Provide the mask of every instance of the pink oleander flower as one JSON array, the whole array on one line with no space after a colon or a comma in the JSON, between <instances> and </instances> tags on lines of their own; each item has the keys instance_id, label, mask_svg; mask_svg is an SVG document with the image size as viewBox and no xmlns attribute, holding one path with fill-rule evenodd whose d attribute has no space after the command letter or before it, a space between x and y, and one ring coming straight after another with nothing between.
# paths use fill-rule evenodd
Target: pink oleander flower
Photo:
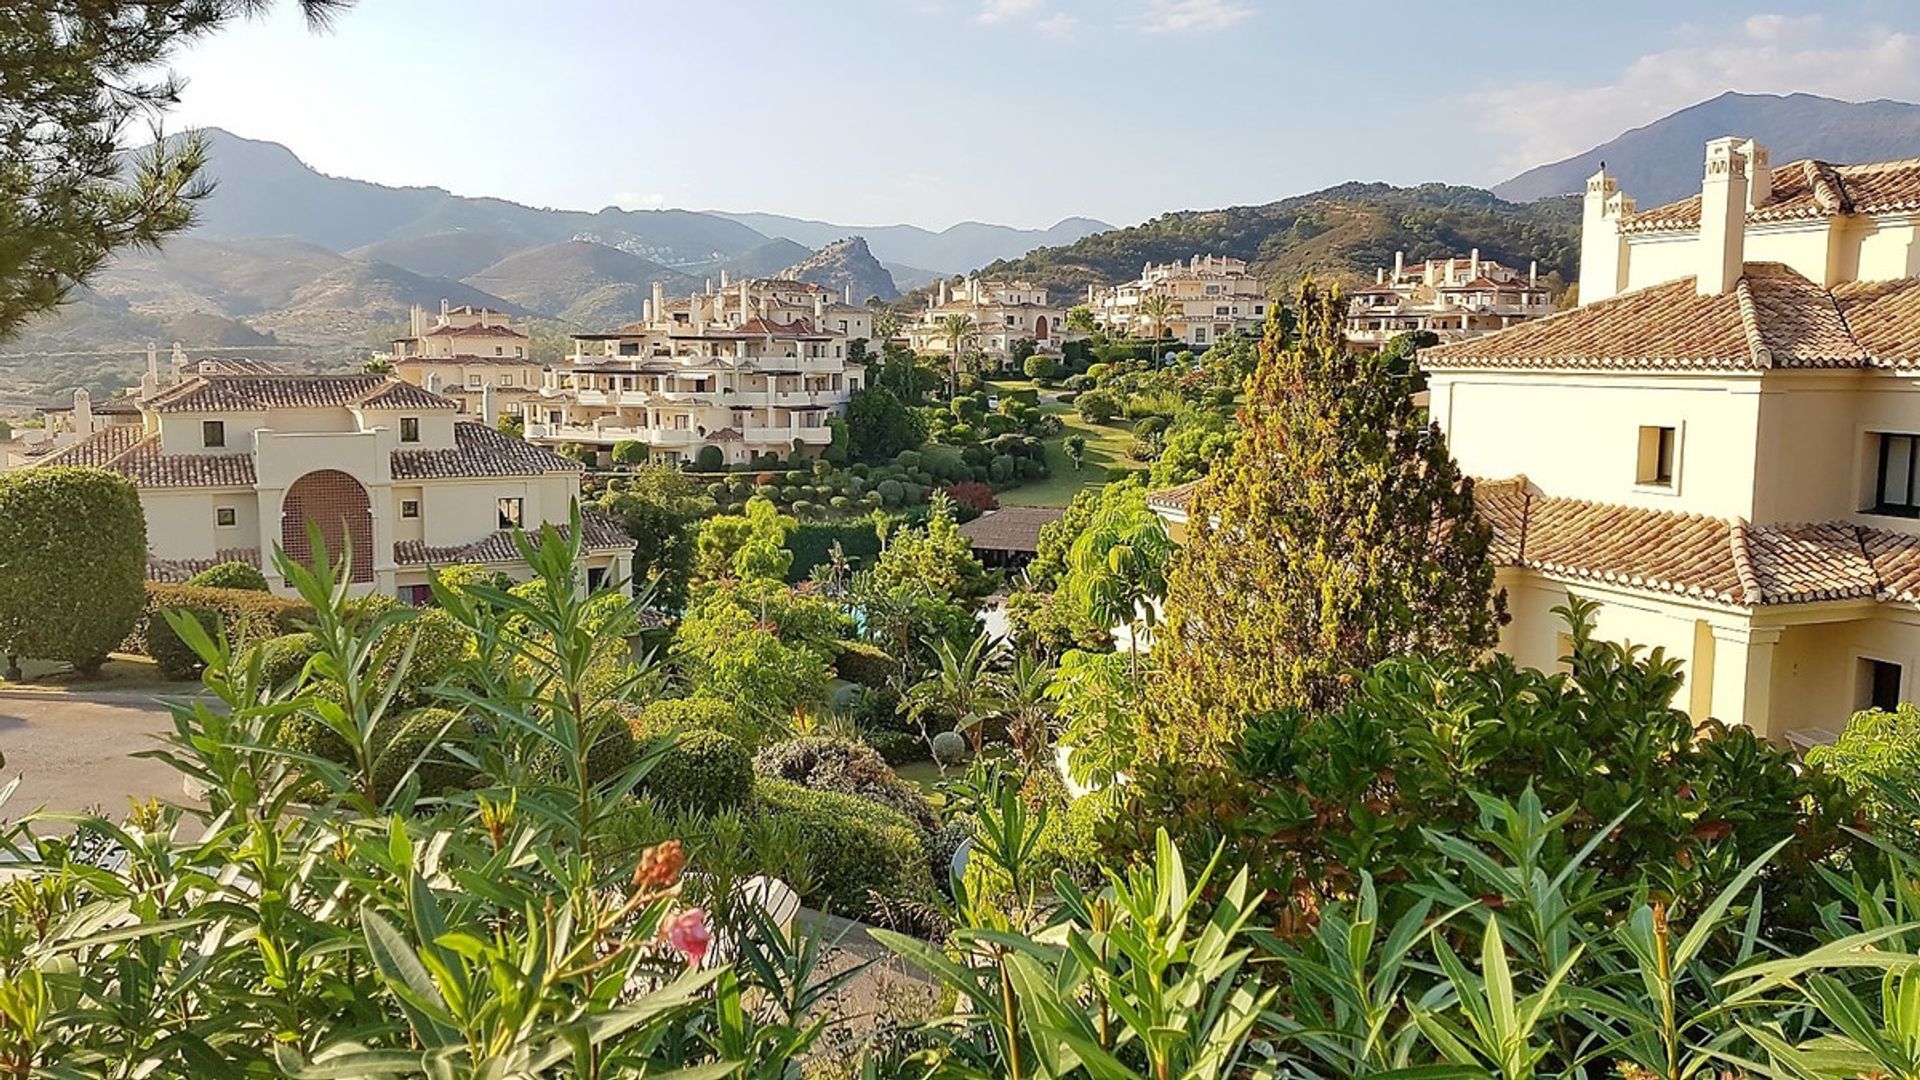
<instances>
[{"instance_id":1,"label":"pink oleander flower","mask_svg":"<svg viewBox=\"0 0 1920 1080\"><path fill-rule=\"evenodd\" d=\"M690 968L697 968L701 966L712 944L712 934L707 922L707 916L703 909L691 908L672 916L665 924L664 935L669 945L686 957Z\"/></svg>"}]
</instances>

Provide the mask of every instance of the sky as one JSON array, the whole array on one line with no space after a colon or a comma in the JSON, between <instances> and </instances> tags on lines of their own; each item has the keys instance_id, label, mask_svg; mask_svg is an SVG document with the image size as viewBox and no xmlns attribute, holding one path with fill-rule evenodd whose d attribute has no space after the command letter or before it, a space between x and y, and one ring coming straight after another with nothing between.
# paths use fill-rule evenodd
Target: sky
<instances>
[{"instance_id":1,"label":"sky","mask_svg":"<svg viewBox=\"0 0 1920 1080\"><path fill-rule=\"evenodd\" d=\"M905 222L938 229L966 219L1038 228L1075 214L1127 225L1166 211L1264 202L1350 179L1488 185L1728 90L1920 101L1920 2L1874 0L1760 4L1686 0L1516 4L1195 0L361 0L316 34L286 0L269 13L188 46L171 65L188 83L167 127L211 126L282 143L324 173L572 209L675 207L780 213L856 226Z\"/></svg>"}]
</instances>

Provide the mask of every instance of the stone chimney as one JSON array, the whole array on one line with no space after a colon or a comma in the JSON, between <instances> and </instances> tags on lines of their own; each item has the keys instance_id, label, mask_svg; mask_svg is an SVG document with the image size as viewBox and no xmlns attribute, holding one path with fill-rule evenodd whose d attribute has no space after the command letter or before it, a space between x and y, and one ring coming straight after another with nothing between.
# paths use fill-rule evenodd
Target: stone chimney
<instances>
[{"instance_id":1,"label":"stone chimney","mask_svg":"<svg viewBox=\"0 0 1920 1080\"><path fill-rule=\"evenodd\" d=\"M1739 139L1724 137L1707 143L1702 193L1696 285L1699 295L1721 295L1732 291L1744 271L1744 226L1748 204L1747 163Z\"/></svg>"},{"instance_id":2,"label":"stone chimney","mask_svg":"<svg viewBox=\"0 0 1920 1080\"><path fill-rule=\"evenodd\" d=\"M175 385L185 380L188 363L186 352L181 342L176 341L172 343L171 358L171 365L172 379Z\"/></svg>"},{"instance_id":3,"label":"stone chimney","mask_svg":"<svg viewBox=\"0 0 1920 1080\"><path fill-rule=\"evenodd\" d=\"M1404 274L1404 251L1396 251L1394 256L1393 273L1393 280L1397 284Z\"/></svg>"},{"instance_id":4,"label":"stone chimney","mask_svg":"<svg viewBox=\"0 0 1920 1080\"><path fill-rule=\"evenodd\" d=\"M1603 162L1601 168L1588 179L1584 197L1580 263L1578 274L1579 302L1583 305L1615 296L1624 288L1628 273L1628 247L1619 232L1619 219L1635 211L1634 199L1619 192L1617 181L1609 175Z\"/></svg>"},{"instance_id":5,"label":"stone chimney","mask_svg":"<svg viewBox=\"0 0 1920 1080\"><path fill-rule=\"evenodd\" d=\"M1771 200L1771 177L1770 154L1766 147L1748 138L1740 148L1746 158L1746 175L1748 184L1747 205L1749 210L1766 205Z\"/></svg>"},{"instance_id":6,"label":"stone chimney","mask_svg":"<svg viewBox=\"0 0 1920 1080\"><path fill-rule=\"evenodd\" d=\"M656 280L652 285L652 308L653 318L664 322L668 317L664 297L664 287L662 282Z\"/></svg>"},{"instance_id":7,"label":"stone chimney","mask_svg":"<svg viewBox=\"0 0 1920 1080\"><path fill-rule=\"evenodd\" d=\"M146 372L143 376L140 385L140 395L143 400L155 396L160 389L160 378L156 343L148 342L146 346Z\"/></svg>"},{"instance_id":8,"label":"stone chimney","mask_svg":"<svg viewBox=\"0 0 1920 1080\"><path fill-rule=\"evenodd\" d=\"M90 393L84 388L74 390L72 402L73 430L83 437L93 432L91 401Z\"/></svg>"},{"instance_id":9,"label":"stone chimney","mask_svg":"<svg viewBox=\"0 0 1920 1080\"><path fill-rule=\"evenodd\" d=\"M1468 276L1469 281L1478 279L1480 275L1480 252L1478 247L1471 249Z\"/></svg>"},{"instance_id":10,"label":"stone chimney","mask_svg":"<svg viewBox=\"0 0 1920 1080\"><path fill-rule=\"evenodd\" d=\"M482 387L479 405L479 420L490 427L497 423L495 388L491 382L486 382Z\"/></svg>"},{"instance_id":11,"label":"stone chimney","mask_svg":"<svg viewBox=\"0 0 1920 1080\"><path fill-rule=\"evenodd\" d=\"M853 296L851 283L843 284L843 303L849 307L853 306Z\"/></svg>"}]
</instances>

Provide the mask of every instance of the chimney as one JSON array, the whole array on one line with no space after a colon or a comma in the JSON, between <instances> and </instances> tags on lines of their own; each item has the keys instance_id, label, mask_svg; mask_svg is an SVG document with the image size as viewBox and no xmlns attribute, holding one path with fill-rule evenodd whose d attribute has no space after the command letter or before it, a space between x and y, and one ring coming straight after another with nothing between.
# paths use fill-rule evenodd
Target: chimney
<instances>
[{"instance_id":1,"label":"chimney","mask_svg":"<svg viewBox=\"0 0 1920 1080\"><path fill-rule=\"evenodd\" d=\"M450 312L450 303L448 299L443 297L440 303L440 316L443 322L446 320Z\"/></svg>"},{"instance_id":2,"label":"chimney","mask_svg":"<svg viewBox=\"0 0 1920 1080\"><path fill-rule=\"evenodd\" d=\"M727 269L723 268L720 270L719 285L722 290L726 289L729 284L729 275Z\"/></svg>"},{"instance_id":3,"label":"chimney","mask_svg":"<svg viewBox=\"0 0 1920 1080\"><path fill-rule=\"evenodd\" d=\"M1423 278L1423 283L1429 286L1434 285L1434 260L1428 259L1424 261Z\"/></svg>"},{"instance_id":4,"label":"chimney","mask_svg":"<svg viewBox=\"0 0 1920 1080\"><path fill-rule=\"evenodd\" d=\"M424 310L420 304L412 304L410 314L410 335L416 339L422 337L425 329L424 320Z\"/></svg>"},{"instance_id":5,"label":"chimney","mask_svg":"<svg viewBox=\"0 0 1920 1080\"><path fill-rule=\"evenodd\" d=\"M1530 287L1537 287L1538 281L1538 267L1537 260L1530 262L1528 279Z\"/></svg>"},{"instance_id":6,"label":"chimney","mask_svg":"<svg viewBox=\"0 0 1920 1080\"><path fill-rule=\"evenodd\" d=\"M436 371L428 371L425 376L425 389L431 393L439 393L442 385L442 376Z\"/></svg>"},{"instance_id":7,"label":"chimney","mask_svg":"<svg viewBox=\"0 0 1920 1080\"><path fill-rule=\"evenodd\" d=\"M710 277L704 281L703 295L712 295L714 292L714 280Z\"/></svg>"},{"instance_id":8,"label":"chimney","mask_svg":"<svg viewBox=\"0 0 1920 1080\"><path fill-rule=\"evenodd\" d=\"M814 322L816 330L824 326L825 306L825 293L814 293Z\"/></svg>"},{"instance_id":9,"label":"chimney","mask_svg":"<svg viewBox=\"0 0 1920 1080\"><path fill-rule=\"evenodd\" d=\"M1446 260L1445 276L1443 280L1443 284L1450 286L1458 283L1457 274L1457 259L1451 256Z\"/></svg>"},{"instance_id":10,"label":"chimney","mask_svg":"<svg viewBox=\"0 0 1920 1080\"><path fill-rule=\"evenodd\" d=\"M743 280L738 283L739 309L740 320L744 323L751 315L751 294L747 281Z\"/></svg>"},{"instance_id":11,"label":"chimney","mask_svg":"<svg viewBox=\"0 0 1920 1080\"><path fill-rule=\"evenodd\" d=\"M843 303L847 306L853 306L853 296L851 283L843 284Z\"/></svg>"},{"instance_id":12,"label":"chimney","mask_svg":"<svg viewBox=\"0 0 1920 1080\"><path fill-rule=\"evenodd\" d=\"M176 341L172 343L171 358L171 366L173 382L177 384L185 379L187 366L187 355L181 342Z\"/></svg>"},{"instance_id":13,"label":"chimney","mask_svg":"<svg viewBox=\"0 0 1920 1080\"><path fill-rule=\"evenodd\" d=\"M157 394L160 384L157 348L153 342L148 342L146 348L146 372L140 383L140 395L143 400Z\"/></svg>"},{"instance_id":14,"label":"chimney","mask_svg":"<svg viewBox=\"0 0 1920 1080\"><path fill-rule=\"evenodd\" d=\"M1470 261L1468 275L1468 281L1476 280L1480 275L1480 252L1477 247L1470 250Z\"/></svg>"},{"instance_id":15,"label":"chimney","mask_svg":"<svg viewBox=\"0 0 1920 1080\"><path fill-rule=\"evenodd\" d=\"M653 324L655 313L653 302L651 298L643 300L642 323L649 326Z\"/></svg>"},{"instance_id":16,"label":"chimney","mask_svg":"<svg viewBox=\"0 0 1920 1080\"><path fill-rule=\"evenodd\" d=\"M1580 263L1578 273L1579 303L1583 305L1615 296L1623 290L1628 276L1628 248L1619 232L1619 219L1635 210L1634 199L1619 192L1617 181L1608 174L1603 161L1599 170L1588 179L1584 197Z\"/></svg>"},{"instance_id":17,"label":"chimney","mask_svg":"<svg viewBox=\"0 0 1920 1080\"><path fill-rule=\"evenodd\" d=\"M1394 256L1393 273L1393 281L1398 284L1404 273L1404 251L1396 251Z\"/></svg>"},{"instance_id":18,"label":"chimney","mask_svg":"<svg viewBox=\"0 0 1920 1080\"><path fill-rule=\"evenodd\" d=\"M1740 148L1746 159L1746 175L1748 183L1747 206L1749 210L1765 205L1771 200L1771 178L1770 155L1766 147L1748 138Z\"/></svg>"},{"instance_id":19,"label":"chimney","mask_svg":"<svg viewBox=\"0 0 1920 1080\"><path fill-rule=\"evenodd\" d=\"M938 297L937 304L943 306L948 302L949 296L948 288L946 280L942 279L939 284L937 296Z\"/></svg>"},{"instance_id":20,"label":"chimney","mask_svg":"<svg viewBox=\"0 0 1920 1080\"><path fill-rule=\"evenodd\" d=\"M1701 202L1701 216L1696 283L1699 295L1721 295L1732 291L1744 271L1744 230L1748 191L1745 157L1741 149L1741 140L1724 137L1707 143Z\"/></svg>"},{"instance_id":21,"label":"chimney","mask_svg":"<svg viewBox=\"0 0 1920 1080\"><path fill-rule=\"evenodd\" d=\"M696 335L703 334L705 329L705 318L700 296L696 294L690 296L690 320Z\"/></svg>"},{"instance_id":22,"label":"chimney","mask_svg":"<svg viewBox=\"0 0 1920 1080\"><path fill-rule=\"evenodd\" d=\"M664 297L664 287L662 282L656 280L652 286L652 306L653 318L665 322L668 318Z\"/></svg>"},{"instance_id":23,"label":"chimney","mask_svg":"<svg viewBox=\"0 0 1920 1080\"><path fill-rule=\"evenodd\" d=\"M1384 284L1385 280L1385 268L1376 268L1376 285Z\"/></svg>"},{"instance_id":24,"label":"chimney","mask_svg":"<svg viewBox=\"0 0 1920 1080\"><path fill-rule=\"evenodd\" d=\"M481 421L489 426L493 426L497 421L495 389L491 381L483 384L481 392L479 415Z\"/></svg>"},{"instance_id":25,"label":"chimney","mask_svg":"<svg viewBox=\"0 0 1920 1080\"><path fill-rule=\"evenodd\" d=\"M83 436L93 433L91 402L90 393L84 388L77 388L73 394L73 430Z\"/></svg>"}]
</instances>

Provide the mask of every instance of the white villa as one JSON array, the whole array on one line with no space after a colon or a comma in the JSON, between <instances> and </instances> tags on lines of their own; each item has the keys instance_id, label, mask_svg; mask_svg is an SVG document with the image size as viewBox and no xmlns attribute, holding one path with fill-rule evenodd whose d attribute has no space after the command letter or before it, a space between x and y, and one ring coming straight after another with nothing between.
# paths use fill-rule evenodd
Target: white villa
<instances>
[{"instance_id":1,"label":"white villa","mask_svg":"<svg viewBox=\"0 0 1920 1080\"><path fill-rule=\"evenodd\" d=\"M352 579L357 589L422 602L433 567L480 562L525 577L511 531L567 522L581 488L579 463L499 433L489 424L461 420L452 400L386 375L288 375L252 362L212 361L177 367L168 379L151 363L139 393L112 400L131 407L64 448L39 456L34 465L82 465L119 471L137 485L148 524L150 578L177 582L219 562L240 561L267 569L275 591L288 592L265 557L278 545L300 559L311 558L309 526L316 526L336 556L352 544ZM583 561L588 585L627 578L633 544L616 523L589 513L583 516Z\"/></svg>"},{"instance_id":2,"label":"white villa","mask_svg":"<svg viewBox=\"0 0 1920 1080\"><path fill-rule=\"evenodd\" d=\"M529 335L512 325L507 315L485 308L449 307L444 299L433 325L428 325L422 307L412 307L409 337L393 339L391 352L377 358L391 363L394 373L404 381L447 396L465 413L478 416L484 410L483 391L490 391L493 415L481 418L492 424L504 417L519 415L523 401L535 394L543 381L541 364L531 358Z\"/></svg>"},{"instance_id":3,"label":"white villa","mask_svg":"<svg viewBox=\"0 0 1920 1080\"><path fill-rule=\"evenodd\" d=\"M1398 335L1412 331L1432 331L1443 343L1463 340L1553 312L1551 292L1539 283L1537 263L1531 263L1524 275L1493 260L1483 260L1476 248L1463 258L1428 259L1410 269L1402 252L1396 252L1392 269L1378 268L1373 285L1348 293L1346 340L1357 349L1378 349Z\"/></svg>"},{"instance_id":4,"label":"white villa","mask_svg":"<svg viewBox=\"0 0 1920 1080\"><path fill-rule=\"evenodd\" d=\"M1087 303L1097 324L1116 333L1155 333L1170 336L1200 350L1236 332L1261 333L1270 306L1263 286L1244 260L1225 256L1195 255L1186 263L1147 264L1138 279L1103 290L1089 285ZM1140 302L1148 296L1164 296L1171 302L1171 313L1162 326L1152 327L1138 314Z\"/></svg>"},{"instance_id":5,"label":"white villa","mask_svg":"<svg viewBox=\"0 0 1920 1080\"><path fill-rule=\"evenodd\" d=\"M729 281L723 276L720 288L669 303L657 282L638 322L609 333L577 335L565 365L548 370L538 394L522 404L527 439L542 444L581 444L606 450L626 441L645 445L657 461L696 460L704 447L715 447L726 464L744 463L764 454L817 453L832 441L828 419L841 414L865 380L865 366L853 359L851 343L872 337L872 315L817 285L782 278Z\"/></svg>"},{"instance_id":6,"label":"white villa","mask_svg":"<svg viewBox=\"0 0 1920 1080\"><path fill-rule=\"evenodd\" d=\"M1764 146L1725 137L1707 143L1700 195L1641 212L1603 169L1586 186L1578 308L1480 338L1423 351L1433 414L1465 471L1481 478L1481 506L1494 525L1513 617L1501 647L1526 664L1552 665L1561 651L1561 624L1548 610L1572 593L1600 601L1599 632L1666 652L1686 663L1685 706L1697 719L1718 718L1803 744L1823 740L1855 709L1912 699L1920 669L1920 178L1920 159L1851 166L1803 159L1773 169Z\"/></svg>"},{"instance_id":7,"label":"white villa","mask_svg":"<svg viewBox=\"0 0 1920 1080\"><path fill-rule=\"evenodd\" d=\"M950 353L952 347L942 322L949 316L958 315L972 318L976 336L971 343L961 346L1003 363L1009 360L1018 341L1031 340L1039 352L1055 353L1066 336L1065 310L1049 302L1047 290L1028 282L972 278L952 287L943 279L937 286L919 320L904 328L910 348L917 353L934 355Z\"/></svg>"}]
</instances>

